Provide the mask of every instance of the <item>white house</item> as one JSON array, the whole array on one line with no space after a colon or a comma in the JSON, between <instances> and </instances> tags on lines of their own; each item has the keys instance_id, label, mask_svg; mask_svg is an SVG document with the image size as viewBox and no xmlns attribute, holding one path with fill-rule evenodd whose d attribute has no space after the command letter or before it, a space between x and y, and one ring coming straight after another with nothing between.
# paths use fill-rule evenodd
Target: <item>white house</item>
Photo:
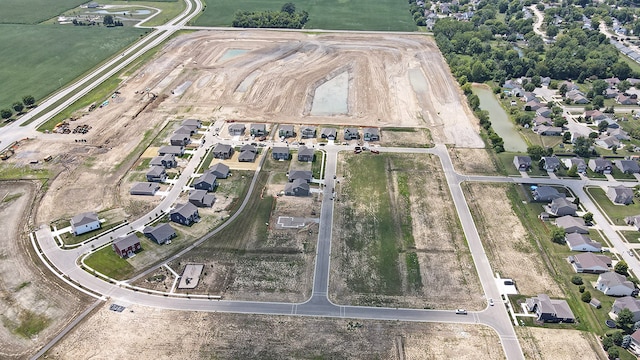
<instances>
[{"instance_id":1,"label":"white house","mask_svg":"<svg viewBox=\"0 0 640 360\"><path fill-rule=\"evenodd\" d=\"M613 296L632 296L636 291L634 284L626 279L626 277L622 275L615 272L607 272L599 275L595 288L602 292L606 295Z\"/></svg>"},{"instance_id":2,"label":"white house","mask_svg":"<svg viewBox=\"0 0 640 360\"><path fill-rule=\"evenodd\" d=\"M98 216L95 212L87 212L75 216L71 219L70 224L71 222L72 231L75 235L79 235L95 230L99 229L101 227L100 222Z\"/></svg>"}]
</instances>

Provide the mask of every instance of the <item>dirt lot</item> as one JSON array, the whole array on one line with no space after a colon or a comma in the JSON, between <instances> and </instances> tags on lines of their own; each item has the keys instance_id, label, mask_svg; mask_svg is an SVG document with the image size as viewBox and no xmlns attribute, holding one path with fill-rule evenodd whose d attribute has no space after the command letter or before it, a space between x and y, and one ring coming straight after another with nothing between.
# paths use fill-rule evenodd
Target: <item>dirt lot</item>
<instances>
[{"instance_id":1,"label":"dirt lot","mask_svg":"<svg viewBox=\"0 0 640 360\"><path fill-rule=\"evenodd\" d=\"M549 274L538 252L527 239L527 231L510 206L510 201L506 193L509 185L499 184L478 184L470 183L463 186L470 207L486 252L494 271L499 272L501 277L515 279L518 290L522 294L529 295L546 294L552 297L562 297L563 293Z\"/></svg>"},{"instance_id":2,"label":"dirt lot","mask_svg":"<svg viewBox=\"0 0 640 360\"><path fill-rule=\"evenodd\" d=\"M499 175L493 160L487 149L454 148L450 148L449 151L456 172L463 174L474 175Z\"/></svg>"},{"instance_id":3,"label":"dirt lot","mask_svg":"<svg viewBox=\"0 0 640 360\"><path fill-rule=\"evenodd\" d=\"M127 358L135 348L136 359L192 359L205 358L228 359L282 359L287 358L312 359L345 359L349 358L368 359L505 359L496 334L489 327L449 324L432 324L293 317L171 311L137 306L129 307L121 313L110 311L107 303L103 308L76 329L46 354L51 359L104 358L106 353L111 358Z\"/></svg>"},{"instance_id":4,"label":"dirt lot","mask_svg":"<svg viewBox=\"0 0 640 360\"><path fill-rule=\"evenodd\" d=\"M532 360L571 360L575 359L594 360L606 360L607 358L593 334L581 331L558 329L551 329L528 327L516 327L516 329L522 349L526 358Z\"/></svg>"},{"instance_id":5,"label":"dirt lot","mask_svg":"<svg viewBox=\"0 0 640 360\"><path fill-rule=\"evenodd\" d=\"M83 310L87 300L50 279L50 275L34 265L40 259L34 259L32 253L26 250L32 246L29 239L23 232L26 227L26 220L30 215L30 208L37 189L36 183L26 182L0 182L0 218L0 233L4 234L0 239L0 311L2 322L0 329L0 358L7 359L24 357L43 345L58 332L74 317Z\"/></svg>"},{"instance_id":6,"label":"dirt lot","mask_svg":"<svg viewBox=\"0 0 640 360\"><path fill-rule=\"evenodd\" d=\"M339 186L332 244L332 273L330 289L335 302L352 304L439 308L452 308L452 303L459 307L479 309L483 306L482 291L439 164L437 157L425 155L355 155L349 154L340 159L339 178L344 177ZM396 219L382 223L390 217ZM390 233L385 231L387 227L391 227Z\"/></svg>"}]
</instances>

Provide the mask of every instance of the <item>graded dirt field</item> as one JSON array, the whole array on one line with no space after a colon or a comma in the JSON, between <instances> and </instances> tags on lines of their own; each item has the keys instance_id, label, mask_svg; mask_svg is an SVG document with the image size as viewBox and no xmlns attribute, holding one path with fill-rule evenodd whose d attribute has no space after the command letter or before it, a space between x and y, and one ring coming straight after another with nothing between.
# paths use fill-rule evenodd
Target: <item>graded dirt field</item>
<instances>
[{"instance_id":1,"label":"graded dirt field","mask_svg":"<svg viewBox=\"0 0 640 360\"><path fill-rule=\"evenodd\" d=\"M606 360L607 357L593 334L582 331L561 329L552 329L532 327L516 327L516 331L524 354L526 359L533 360L571 360L575 359L592 360Z\"/></svg>"},{"instance_id":2,"label":"graded dirt field","mask_svg":"<svg viewBox=\"0 0 640 360\"><path fill-rule=\"evenodd\" d=\"M505 359L497 336L491 329L482 326L340 319L335 319L172 311L136 306L127 307L122 313L110 311L106 303L95 315L75 328L71 333L46 354L48 359L104 358L106 353L110 359L129 358L134 350L136 359L200 359L204 358L227 359L415 359L454 359L482 360Z\"/></svg>"},{"instance_id":3,"label":"graded dirt field","mask_svg":"<svg viewBox=\"0 0 640 360\"><path fill-rule=\"evenodd\" d=\"M526 295L546 294L552 297L562 297L563 293L546 268L537 249L530 243L526 230L512 208L510 200L507 195L508 185L504 184L489 184L467 183L462 185L468 203L474 218L474 220L493 270L499 273L502 278L510 278L514 280L520 293Z\"/></svg>"},{"instance_id":4,"label":"graded dirt field","mask_svg":"<svg viewBox=\"0 0 640 360\"><path fill-rule=\"evenodd\" d=\"M456 171L461 174L472 175L499 175L498 171L488 149L453 148L450 148L449 151L452 162Z\"/></svg>"},{"instance_id":5,"label":"graded dirt field","mask_svg":"<svg viewBox=\"0 0 640 360\"><path fill-rule=\"evenodd\" d=\"M36 266L34 262L40 262L33 253L29 239L23 232L27 226L27 220L32 214L30 208L37 190L37 184L28 181L16 182L8 182L2 181L0 185L0 222L0 259L0 311L2 322L0 329L0 359L24 358L43 345L84 309L87 300L56 281L52 281L52 275Z\"/></svg>"},{"instance_id":6,"label":"graded dirt field","mask_svg":"<svg viewBox=\"0 0 640 360\"><path fill-rule=\"evenodd\" d=\"M483 303L482 290L462 231L437 157L428 155L403 155L397 154L361 155L348 154L339 156L339 181L333 232L330 291L334 302L345 304L451 309L457 307L480 309Z\"/></svg>"}]
</instances>

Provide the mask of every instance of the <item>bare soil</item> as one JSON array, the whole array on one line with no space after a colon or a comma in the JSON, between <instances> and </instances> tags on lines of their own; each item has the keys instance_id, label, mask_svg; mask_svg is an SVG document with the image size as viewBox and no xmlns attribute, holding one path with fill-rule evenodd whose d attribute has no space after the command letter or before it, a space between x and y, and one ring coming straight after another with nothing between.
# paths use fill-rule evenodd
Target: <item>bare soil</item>
<instances>
[{"instance_id":1,"label":"bare soil","mask_svg":"<svg viewBox=\"0 0 640 360\"><path fill-rule=\"evenodd\" d=\"M0 326L0 359L24 358L33 353L61 330L67 323L81 312L88 303L87 299L52 280L52 276L35 265L40 263L31 248L31 243L25 231L29 228L28 221L32 215L31 209L38 187L37 183L26 181L13 182L3 181L0 185L0 226L0 266L0 315L2 326Z\"/></svg>"},{"instance_id":2,"label":"bare soil","mask_svg":"<svg viewBox=\"0 0 640 360\"><path fill-rule=\"evenodd\" d=\"M607 357L598 342L594 334L581 331L562 329L554 329L530 327L516 327L516 332L518 336L525 358L533 360L571 360L575 359L596 360L606 360Z\"/></svg>"},{"instance_id":3,"label":"bare soil","mask_svg":"<svg viewBox=\"0 0 640 360\"><path fill-rule=\"evenodd\" d=\"M138 306L128 307L121 313L110 311L107 303L101 310L79 326L45 355L50 359L107 358L128 358L134 350L136 359L192 359L205 358L228 359L281 359L288 358L311 359L430 359L505 359L498 338L493 331L485 327L468 325L314 318L172 311Z\"/></svg>"},{"instance_id":4,"label":"bare soil","mask_svg":"<svg viewBox=\"0 0 640 360\"><path fill-rule=\"evenodd\" d=\"M552 297L562 297L563 293L546 268L538 252L527 238L527 232L517 215L513 211L506 193L509 185L503 184L486 184L470 183L464 185L466 198L471 210L486 252L494 271L498 272L502 278L510 278L515 280L518 289L521 294L529 295L546 294Z\"/></svg>"},{"instance_id":5,"label":"bare soil","mask_svg":"<svg viewBox=\"0 0 640 360\"><path fill-rule=\"evenodd\" d=\"M449 152L456 171L461 174L474 175L500 175L492 158L487 149L456 148L450 148Z\"/></svg>"}]
</instances>

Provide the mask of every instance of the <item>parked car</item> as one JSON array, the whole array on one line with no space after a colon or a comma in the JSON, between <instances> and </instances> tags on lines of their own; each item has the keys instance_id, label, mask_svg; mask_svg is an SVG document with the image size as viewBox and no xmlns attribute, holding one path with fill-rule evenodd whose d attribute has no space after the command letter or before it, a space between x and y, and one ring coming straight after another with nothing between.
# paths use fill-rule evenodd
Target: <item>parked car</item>
<instances>
[{"instance_id":1,"label":"parked car","mask_svg":"<svg viewBox=\"0 0 640 360\"><path fill-rule=\"evenodd\" d=\"M379 154L379 151L377 150L372 149L369 151L373 154Z\"/></svg>"},{"instance_id":2,"label":"parked car","mask_svg":"<svg viewBox=\"0 0 640 360\"><path fill-rule=\"evenodd\" d=\"M465 315L467 315L467 310L463 309L457 309L456 312L456 314Z\"/></svg>"}]
</instances>

